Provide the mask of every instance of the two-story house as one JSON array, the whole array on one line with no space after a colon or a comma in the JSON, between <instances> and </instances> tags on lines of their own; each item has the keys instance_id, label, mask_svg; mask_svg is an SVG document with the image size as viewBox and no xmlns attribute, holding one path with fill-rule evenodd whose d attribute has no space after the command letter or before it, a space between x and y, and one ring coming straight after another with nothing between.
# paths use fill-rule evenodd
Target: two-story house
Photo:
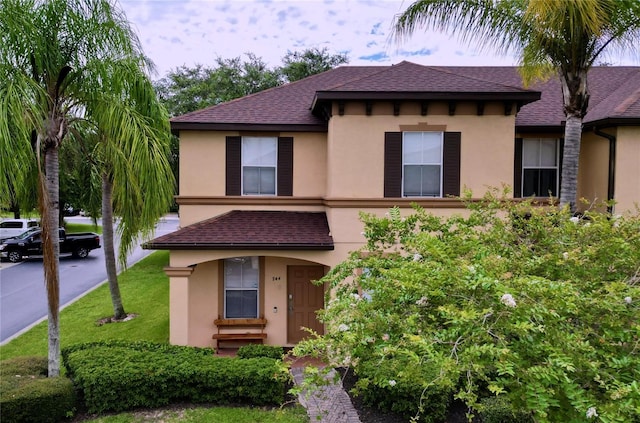
<instances>
[{"instance_id":1,"label":"two-story house","mask_svg":"<svg viewBox=\"0 0 640 423\"><path fill-rule=\"evenodd\" d=\"M562 160L563 113L560 86L556 79L525 88L515 67L434 67L404 62L391 66L344 66L289 84L173 118L170 126L180 139L180 230L149 242L148 248L170 250L170 266L165 270L170 279L170 341L175 344L213 346L227 334L249 333L268 344L292 346L306 335L301 326L323 331L314 314L324 303L324 288L311 283L364 244L359 211L382 215L392 207L408 208L415 202L441 216L462 212L463 204L455 197L467 188L480 198L489 187L513 186L513 197L558 195ZM616 214L632 210L640 199L640 67L596 67L589 73L590 107L584 122L578 190L580 196L593 200L616 199Z\"/></svg>"}]
</instances>

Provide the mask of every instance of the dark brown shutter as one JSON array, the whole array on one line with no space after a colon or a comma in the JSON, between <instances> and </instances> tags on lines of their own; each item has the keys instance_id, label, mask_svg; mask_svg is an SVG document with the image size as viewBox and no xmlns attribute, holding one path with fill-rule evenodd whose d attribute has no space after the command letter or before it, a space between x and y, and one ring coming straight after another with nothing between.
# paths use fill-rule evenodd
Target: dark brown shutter
<instances>
[{"instance_id":1,"label":"dark brown shutter","mask_svg":"<svg viewBox=\"0 0 640 423\"><path fill-rule=\"evenodd\" d=\"M277 175L277 196L293 196L293 137L278 137L278 152Z\"/></svg>"},{"instance_id":2,"label":"dark brown shutter","mask_svg":"<svg viewBox=\"0 0 640 423\"><path fill-rule=\"evenodd\" d=\"M237 196L241 195L241 137L237 136L227 136L226 141L226 195L231 196Z\"/></svg>"},{"instance_id":3,"label":"dark brown shutter","mask_svg":"<svg viewBox=\"0 0 640 423\"><path fill-rule=\"evenodd\" d=\"M385 132L384 161L384 197L402 197L402 132Z\"/></svg>"},{"instance_id":4,"label":"dark brown shutter","mask_svg":"<svg viewBox=\"0 0 640 423\"><path fill-rule=\"evenodd\" d=\"M560 194L562 183L562 168L563 164L564 142L564 138L560 138L559 141L559 153L558 174L558 191L556 195L558 199L560 198Z\"/></svg>"},{"instance_id":5,"label":"dark brown shutter","mask_svg":"<svg viewBox=\"0 0 640 423\"><path fill-rule=\"evenodd\" d=\"M443 197L450 196L460 196L460 167L461 145L461 132L444 132L443 153Z\"/></svg>"},{"instance_id":6,"label":"dark brown shutter","mask_svg":"<svg viewBox=\"0 0 640 423\"><path fill-rule=\"evenodd\" d=\"M522 198L522 180L523 140L522 138L516 138L515 141L514 164L514 179L513 192L514 198Z\"/></svg>"}]
</instances>

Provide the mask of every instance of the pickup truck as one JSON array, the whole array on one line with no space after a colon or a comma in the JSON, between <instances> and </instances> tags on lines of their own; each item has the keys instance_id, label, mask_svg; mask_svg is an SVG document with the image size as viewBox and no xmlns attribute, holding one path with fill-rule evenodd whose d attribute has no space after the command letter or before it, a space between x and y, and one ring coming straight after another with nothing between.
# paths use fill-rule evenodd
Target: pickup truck
<instances>
[{"instance_id":1,"label":"pickup truck","mask_svg":"<svg viewBox=\"0 0 640 423\"><path fill-rule=\"evenodd\" d=\"M19 235L23 233L29 229L34 228L39 226L39 221L31 219L3 219L0 223L0 243L6 239L14 237Z\"/></svg>"},{"instance_id":2,"label":"pickup truck","mask_svg":"<svg viewBox=\"0 0 640 423\"><path fill-rule=\"evenodd\" d=\"M20 261L26 256L42 255L41 228L34 228L24 232L18 236L4 240L0 246L0 258L5 258L14 263ZM80 258L86 258L91 250L101 248L99 235L91 232L67 234L63 228L59 228L60 246L60 254L71 254L75 257Z\"/></svg>"}]
</instances>

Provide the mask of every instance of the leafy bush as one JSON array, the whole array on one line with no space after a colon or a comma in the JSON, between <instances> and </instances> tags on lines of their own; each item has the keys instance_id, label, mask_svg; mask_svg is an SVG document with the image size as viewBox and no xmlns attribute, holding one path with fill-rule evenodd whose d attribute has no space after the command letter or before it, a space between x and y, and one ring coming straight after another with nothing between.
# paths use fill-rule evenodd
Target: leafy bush
<instances>
[{"instance_id":1,"label":"leafy bush","mask_svg":"<svg viewBox=\"0 0 640 423\"><path fill-rule=\"evenodd\" d=\"M149 343L133 343L108 341L74 346L63 350L65 365L80 393L89 412L120 411L140 407L156 407L175 402L213 403L217 404L246 403L255 405L280 404L284 401L285 385L289 377L288 373L282 362L273 359L259 358L242 360L214 356L210 349L188 347Z\"/></svg>"},{"instance_id":2,"label":"leafy bush","mask_svg":"<svg viewBox=\"0 0 640 423\"><path fill-rule=\"evenodd\" d=\"M530 414L520 410L513 410L508 400L502 396L497 397L492 397L484 398L481 402L482 406L482 410L480 413L482 423L533 423L533 420Z\"/></svg>"},{"instance_id":3,"label":"leafy bush","mask_svg":"<svg viewBox=\"0 0 640 423\"><path fill-rule=\"evenodd\" d=\"M2 421L11 422L58 422L72 415L76 407L76 397L73 385L69 379L64 377L47 378L47 357L19 357L0 362L0 408L2 412Z\"/></svg>"},{"instance_id":4,"label":"leafy bush","mask_svg":"<svg viewBox=\"0 0 640 423\"><path fill-rule=\"evenodd\" d=\"M257 358L261 357L270 358L278 360L282 359L284 355L284 351L283 347L279 346L266 345L258 344L251 344L247 345L244 345L239 348L237 352L237 357L242 359L251 358Z\"/></svg>"},{"instance_id":5,"label":"leafy bush","mask_svg":"<svg viewBox=\"0 0 640 423\"><path fill-rule=\"evenodd\" d=\"M530 413L536 422L568 422L590 420L626 422L640 419L640 216L617 216L588 212L576 218L566 210L513 202L489 194L481 204L470 204L462 216L439 218L417 207L411 215L401 216L400 209L392 209L385 218L362 214L368 245L332 270L320 283L330 283L334 296L320 316L328 330L324 336L301 343L293 350L298 354L322 354L336 366L353 366L361 381L363 395L373 395L365 391L381 388L386 394L386 402L415 401L414 407L424 416L430 399L450 390L469 407L479 411L482 398L498 395L505 397L511 409Z\"/></svg>"}]
</instances>

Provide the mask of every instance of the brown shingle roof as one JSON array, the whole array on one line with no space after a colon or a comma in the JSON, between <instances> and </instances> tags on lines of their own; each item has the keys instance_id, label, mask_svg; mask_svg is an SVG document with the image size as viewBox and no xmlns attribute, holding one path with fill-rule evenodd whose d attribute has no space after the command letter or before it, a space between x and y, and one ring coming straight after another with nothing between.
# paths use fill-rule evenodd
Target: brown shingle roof
<instances>
[{"instance_id":1,"label":"brown shingle roof","mask_svg":"<svg viewBox=\"0 0 640 423\"><path fill-rule=\"evenodd\" d=\"M283 250L333 250L334 246L325 212L261 211L235 210L194 224L157 238L145 244L143 248L150 249L192 250L205 249L223 249L227 250L250 249Z\"/></svg>"},{"instance_id":2,"label":"brown shingle roof","mask_svg":"<svg viewBox=\"0 0 640 423\"><path fill-rule=\"evenodd\" d=\"M291 83L238 99L173 118L171 122L173 130L197 129L230 130L258 130L327 131L327 123L320 113L314 114L312 109L325 101L340 99L400 99L404 98L423 99L476 99L517 100L523 104L516 118L518 128L561 127L565 119L562 104L562 95L558 78L552 78L544 82L539 82L525 89L516 67L459 67L425 66L407 62L390 66L343 66ZM585 121L585 125L609 119L640 121L640 67L593 67L589 74L590 106Z\"/></svg>"}]
</instances>

